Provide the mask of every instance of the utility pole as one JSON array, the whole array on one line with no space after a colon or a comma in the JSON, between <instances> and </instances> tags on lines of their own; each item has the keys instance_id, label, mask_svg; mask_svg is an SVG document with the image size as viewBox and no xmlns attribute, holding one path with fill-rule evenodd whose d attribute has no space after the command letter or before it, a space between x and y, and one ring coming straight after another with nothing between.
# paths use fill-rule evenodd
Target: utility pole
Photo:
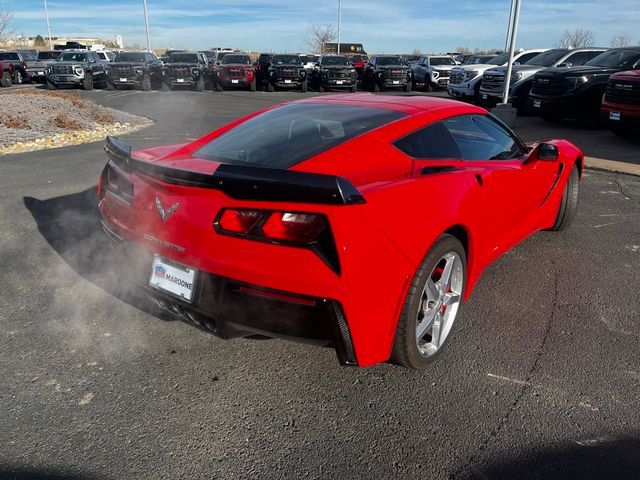
<instances>
[{"instance_id":1,"label":"utility pole","mask_svg":"<svg viewBox=\"0 0 640 480\"><path fill-rule=\"evenodd\" d=\"M509 95L509 90L511 81L511 77L513 65L513 58L516 44L519 21L520 9L521 0L515 0L515 6L511 30L511 35L509 49L509 58L505 80L504 86L503 99L504 104L508 103Z\"/></svg>"},{"instance_id":2,"label":"utility pole","mask_svg":"<svg viewBox=\"0 0 640 480\"><path fill-rule=\"evenodd\" d=\"M151 48L149 32L148 20L147 5L147 1L143 0L144 16L145 26L147 45L147 49L150 53L151 52Z\"/></svg>"},{"instance_id":3,"label":"utility pole","mask_svg":"<svg viewBox=\"0 0 640 480\"><path fill-rule=\"evenodd\" d=\"M338 12L337 33L337 52L338 56L340 54L341 38L341 0L338 0Z\"/></svg>"},{"instance_id":4,"label":"utility pole","mask_svg":"<svg viewBox=\"0 0 640 480\"><path fill-rule=\"evenodd\" d=\"M53 47L51 33L49 18L48 11L47 0L44 0L45 14L48 32L49 46L50 50L53 50Z\"/></svg>"},{"instance_id":5,"label":"utility pole","mask_svg":"<svg viewBox=\"0 0 640 480\"><path fill-rule=\"evenodd\" d=\"M511 0L510 14L509 17L507 33L505 41L505 46L504 51L508 51L509 45L510 40L512 32L512 28L513 16L514 12L515 0Z\"/></svg>"}]
</instances>

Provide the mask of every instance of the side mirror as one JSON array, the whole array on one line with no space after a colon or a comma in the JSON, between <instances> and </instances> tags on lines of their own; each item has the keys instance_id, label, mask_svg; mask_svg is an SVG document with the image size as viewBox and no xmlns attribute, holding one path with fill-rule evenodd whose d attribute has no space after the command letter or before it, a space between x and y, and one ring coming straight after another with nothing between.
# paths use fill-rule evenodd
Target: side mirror
<instances>
[{"instance_id":1,"label":"side mirror","mask_svg":"<svg viewBox=\"0 0 640 480\"><path fill-rule=\"evenodd\" d=\"M566 68L571 67L574 65L570 62L564 62L559 64L558 64L556 68Z\"/></svg>"},{"instance_id":2,"label":"side mirror","mask_svg":"<svg viewBox=\"0 0 640 480\"><path fill-rule=\"evenodd\" d=\"M559 151L556 145L551 144L547 143L543 143L538 146L537 158L542 161L557 161L559 157Z\"/></svg>"}]
</instances>

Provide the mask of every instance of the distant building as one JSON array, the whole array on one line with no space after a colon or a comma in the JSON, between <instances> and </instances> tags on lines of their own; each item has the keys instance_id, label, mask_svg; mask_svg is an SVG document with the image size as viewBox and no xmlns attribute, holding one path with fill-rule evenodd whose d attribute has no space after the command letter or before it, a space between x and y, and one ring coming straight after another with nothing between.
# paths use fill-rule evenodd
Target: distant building
<instances>
[{"instance_id":1,"label":"distant building","mask_svg":"<svg viewBox=\"0 0 640 480\"><path fill-rule=\"evenodd\" d=\"M122 35L118 34L115 38L115 44L119 49L123 49L124 48L124 44Z\"/></svg>"},{"instance_id":2,"label":"distant building","mask_svg":"<svg viewBox=\"0 0 640 480\"><path fill-rule=\"evenodd\" d=\"M340 42L340 54L366 54L363 44L359 43L346 43ZM324 53L337 53L338 43L325 43L324 48Z\"/></svg>"},{"instance_id":3,"label":"distant building","mask_svg":"<svg viewBox=\"0 0 640 480\"><path fill-rule=\"evenodd\" d=\"M51 36L51 44L65 44L68 42L73 42L87 46L102 45L102 46L114 43L112 40L106 40L95 37L62 36L61 36ZM37 36L17 36L16 38L10 39L6 42L7 46L33 48ZM45 35L41 35L44 39L48 49L49 43L49 37Z\"/></svg>"}]
</instances>

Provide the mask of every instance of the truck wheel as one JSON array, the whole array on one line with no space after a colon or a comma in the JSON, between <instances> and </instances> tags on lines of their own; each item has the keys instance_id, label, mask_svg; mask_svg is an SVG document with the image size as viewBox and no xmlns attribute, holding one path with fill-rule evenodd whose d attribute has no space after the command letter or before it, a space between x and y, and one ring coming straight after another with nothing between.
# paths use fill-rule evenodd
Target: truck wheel
<instances>
[{"instance_id":1,"label":"truck wheel","mask_svg":"<svg viewBox=\"0 0 640 480\"><path fill-rule=\"evenodd\" d=\"M89 72L85 73L85 77L82 82L82 89L87 90L92 90L94 86L93 81L93 75Z\"/></svg>"},{"instance_id":2,"label":"truck wheel","mask_svg":"<svg viewBox=\"0 0 640 480\"><path fill-rule=\"evenodd\" d=\"M267 87L267 91L270 92L274 92L275 90L274 85L270 82L268 82Z\"/></svg>"},{"instance_id":3,"label":"truck wheel","mask_svg":"<svg viewBox=\"0 0 640 480\"><path fill-rule=\"evenodd\" d=\"M318 92L325 92L327 90L320 82L318 85Z\"/></svg>"},{"instance_id":4,"label":"truck wheel","mask_svg":"<svg viewBox=\"0 0 640 480\"><path fill-rule=\"evenodd\" d=\"M308 90L308 83L306 79L302 82L301 87L301 91L302 93L306 93Z\"/></svg>"},{"instance_id":5,"label":"truck wheel","mask_svg":"<svg viewBox=\"0 0 640 480\"><path fill-rule=\"evenodd\" d=\"M115 90L115 88L113 84L111 82L107 81L106 80L106 84L105 88L110 91Z\"/></svg>"},{"instance_id":6,"label":"truck wheel","mask_svg":"<svg viewBox=\"0 0 640 480\"><path fill-rule=\"evenodd\" d=\"M161 88L162 91L170 91L171 89L170 85L163 81Z\"/></svg>"},{"instance_id":7,"label":"truck wheel","mask_svg":"<svg viewBox=\"0 0 640 480\"><path fill-rule=\"evenodd\" d=\"M373 92L380 92L384 89L376 82L378 81L374 81L373 84Z\"/></svg>"},{"instance_id":8,"label":"truck wheel","mask_svg":"<svg viewBox=\"0 0 640 480\"><path fill-rule=\"evenodd\" d=\"M433 92L434 90L433 85L429 80L425 80L425 91L428 92Z\"/></svg>"},{"instance_id":9,"label":"truck wheel","mask_svg":"<svg viewBox=\"0 0 640 480\"><path fill-rule=\"evenodd\" d=\"M249 86L249 90L253 92L255 92L257 89L257 85L255 77L251 82Z\"/></svg>"},{"instance_id":10,"label":"truck wheel","mask_svg":"<svg viewBox=\"0 0 640 480\"><path fill-rule=\"evenodd\" d=\"M147 91L151 90L151 81L150 77L146 73L140 83L141 90L143 91Z\"/></svg>"},{"instance_id":11,"label":"truck wheel","mask_svg":"<svg viewBox=\"0 0 640 480\"><path fill-rule=\"evenodd\" d=\"M204 79L201 75L196 82L195 89L195 90L200 92L204 91Z\"/></svg>"},{"instance_id":12,"label":"truck wheel","mask_svg":"<svg viewBox=\"0 0 640 480\"><path fill-rule=\"evenodd\" d=\"M413 369L424 369L439 356L451 334L464 295L467 269L465 249L459 240L451 235L443 234L435 242L428 251L417 270L409 287L399 319L393 343L391 362Z\"/></svg>"},{"instance_id":13,"label":"truck wheel","mask_svg":"<svg viewBox=\"0 0 640 480\"><path fill-rule=\"evenodd\" d=\"M57 89L57 87L54 83L47 79L46 81L46 85L49 90L53 90Z\"/></svg>"},{"instance_id":14,"label":"truck wheel","mask_svg":"<svg viewBox=\"0 0 640 480\"><path fill-rule=\"evenodd\" d=\"M215 89L215 91L221 92L225 90L224 89L221 84L216 82Z\"/></svg>"},{"instance_id":15,"label":"truck wheel","mask_svg":"<svg viewBox=\"0 0 640 480\"><path fill-rule=\"evenodd\" d=\"M412 84L410 82L406 82L408 83L404 86L404 92L408 93L411 92L412 88Z\"/></svg>"},{"instance_id":16,"label":"truck wheel","mask_svg":"<svg viewBox=\"0 0 640 480\"><path fill-rule=\"evenodd\" d=\"M3 87L8 87L12 85L12 80L10 72L6 71L4 71L2 76L0 79L0 85Z\"/></svg>"},{"instance_id":17,"label":"truck wheel","mask_svg":"<svg viewBox=\"0 0 640 480\"><path fill-rule=\"evenodd\" d=\"M14 78L13 83L18 84L22 84L23 82L23 78L22 74L20 70L16 70L14 73Z\"/></svg>"},{"instance_id":18,"label":"truck wheel","mask_svg":"<svg viewBox=\"0 0 640 480\"><path fill-rule=\"evenodd\" d=\"M352 94L353 93L356 93L357 91L357 85L353 85L355 86L352 86L350 90Z\"/></svg>"}]
</instances>

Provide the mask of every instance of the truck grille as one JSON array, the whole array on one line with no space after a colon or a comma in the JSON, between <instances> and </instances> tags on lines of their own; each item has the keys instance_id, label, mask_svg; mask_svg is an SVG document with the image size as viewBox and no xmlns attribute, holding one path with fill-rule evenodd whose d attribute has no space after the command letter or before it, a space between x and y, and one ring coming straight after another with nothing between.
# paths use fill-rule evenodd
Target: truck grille
<instances>
[{"instance_id":1,"label":"truck grille","mask_svg":"<svg viewBox=\"0 0 640 480\"><path fill-rule=\"evenodd\" d=\"M449 78L450 76L451 71L449 70L434 70L439 74L439 78Z\"/></svg>"},{"instance_id":2,"label":"truck grille","mask_svg":"<svg viewBox=\"0 0 640 480\"><path fill-rule=\"evenodd\" d=\"M395 69L397 70L387 70L387 75L389 79L396 80L402 80L406 78L407 74L405 70L399 69Z\"/></svg>"},{"instance_id":3,"label":"truck grille","mask_svg":"<svg viewBox=\"0 0 640 480\"><path fill-rule=\"evenodd\" d=\"M191 75L191 69L187 67L170 67L169 70L171 76L175 78L183 78L190 77Z\"/></svg>"},{"instance_id":4,"label":"truck grille","mask_svg":"<svg viewBox=\"0 0 640 480\"><path fill-rule=\"evenodd\" d=\"M245 72L243 68L239 67L226 67L228 68L224 68L224 72L223 73L228 76L242 77L245 76Z\"/></svg>"},{"instance_id":5,"label":"truck grille","mask_svg":"<svg viewBox=\"0 0 640 480\"><path fill-rule=\"evenodd\" d=\"M112 72L114 76L121 77L130 77L135 75L134 68L130 66L115 66L113 67L112 68Z\"/></svg>"},{"instance_id":6,"label":"truck grille","mask_svg":"<svg viewBox=\"0 0 640 480\"><path fill-rule=\"evenodd\" d=\"M502 92L504 87L504 76L500 75L489 75L485 74L482 78L481 88L487 91L491 91Z\"/></svg>"},{"instance_id":7,"label":"truck grille","mask_svg":"<svg viewBox=\"0 0 640 480\"><path fill-rule=\"evenodd\" d=\"M289 68L285 67L283 68L278 68L278 76L282 78L297 78L298 76L298 70L295 68Z\"/></svg>"},{"instance_id":8,"label":"truck grille","mask_svg":"<svg viewBox=\"0 0 640 480\"><path fill-rule=\"evenodd\" d=\"M640 105L640 82L621 80L610 80L605 95L605 100L613 103L635 105Z\"/></svg>"},{"instance_id":9,"label":"truck grille","mask_svg":"<svg viewBox=\"0 0 640 480\"><path fill-rule=\"evenodd\" d=\"M451 71L450 78L450 83L453 84L460 84L464 82L464 72L462 71Z\"/></svg>"},{"instance_id":10,"label":"truck grille","mask_svg":"<svg viewBox=\"0 0 640 480\"><path fill-rule=\"evenodd\" d=\"M351 74L349 71L345 70L339 71L333 70L329 70L328 73L328 78L333 79L349 79L351 78Z\"/></svg>"},{"instance_id":11,"label":"truck grille","mask_svg":"<svg viewBox=\"0 0 640 480\"><path fill-rule=\"evenodd\" d=\"M54 65L53 68L53 73L56 74L64 74L69 75L73 74L73 67L68 65Z\"/></svg>"},{"instance_id":12,"label":"truck grille","mask_svg":"<svg viewBox=\"0 0 640 480\"><path fill-rule=\"evenodd\" d=\"M566 90L563 77L559 75L549 76L535 75L531 92L531 93L546 96L553 96L561 94Z\"/></svg>"}]
</instances>

